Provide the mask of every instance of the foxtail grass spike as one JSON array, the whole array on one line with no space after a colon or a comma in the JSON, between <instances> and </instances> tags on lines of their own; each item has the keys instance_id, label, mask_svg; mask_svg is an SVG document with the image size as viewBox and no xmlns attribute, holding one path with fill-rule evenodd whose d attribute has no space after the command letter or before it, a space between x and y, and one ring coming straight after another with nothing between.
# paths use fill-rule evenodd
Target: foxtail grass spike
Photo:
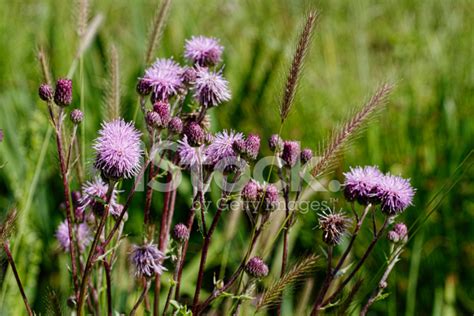
<instances>
[{"instance_id":1,"label":"foxtail grass spike","mask_svg":"<svg viewBox=\"0 0 474 316\"><path fill-rule=\"evenodd\" d=\"M121 91L120 84L119 56L115 45L112 45L110 51L109 71L109 75L106 92L106 98L105 102L106 106L105 112L105 116L108 121L111 121L119 118L121 113L120 106Z\"/></svg>"},{"instance_id":2,"label":"foxtail grass spike","mask_svg":"<svg viewBox=\"0 0 474 316\"><path fill-rule=\"evenodd\" d=\"M77 0L76 3L76 10L75 15L76 13L77 27L77 34L81 37L85 34L87 27L88 18L89 10L89 1L87 0Z\"/></svg>"},{"instance_id":3,"label":"foxtail grass spike","mask_svg":"<svg viewBox=\"0 0 474 316\"><path fill-rule=\"evenodd\" d=\"M161 4L157 10L155 14L148 41L147 49L145 59L145 64L148 65L150 64L153 58L156 47L161 37L168 15L169 9L171 4L171 0L162 0Z\"/></svg>"},{"instance_id":4,"label":"foxtail grass spike","mask_svg":"<svg viewBox=\"0 0 474 316\"><path fill-rule=\"evenodd\" d=\"M343 124L341 128L332 135L328 143L319 155L320 157L319 161L317 162L312 171L312 176L319 176L332 167L339 155L347 144L359 133L368 120L386 104L387 97L394 87L390 84L383 84L362 108L345 123Z\"/></svg>"},{"instance_id":5,"label":"foxtail grass spike","mask_svg":"<svg viewBox=\"0 0 474 316\"><path fill-rule=\"evenodd\" d=\"M289 115L295 96L298 84L300 80L305 58L307 54L311 41L311 39L318 15L317 11L311 11L308 15L305 25L300 35L298 43L291 66L288 73L282 100L280 107L280 114L281 122L283 123Z\"/></svg>"}]
</instances>

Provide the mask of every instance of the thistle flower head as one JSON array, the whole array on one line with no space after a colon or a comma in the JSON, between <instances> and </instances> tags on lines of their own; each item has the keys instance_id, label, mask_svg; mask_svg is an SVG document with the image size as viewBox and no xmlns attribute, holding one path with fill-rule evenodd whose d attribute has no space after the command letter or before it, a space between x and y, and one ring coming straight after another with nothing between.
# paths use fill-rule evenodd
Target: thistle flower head
<instances>
[{"instance_id":1,"label":"thistle flower head","mask_svg":"<svg viewBox=\"0 0 474 316\"><path fill-rule=\"evenodd\" d=\"M183 139L178 141L177 153L179 158L180 165L184 167L191 168L198 165L203 164L205 160L204 151L204 146L202 145L198 147L193 147L188 143L188 139L186 135L184 135Z\"/></svg>"},{"instance_id":2,"label":"thistle flower head","mask_svg":"<svg viewBox=\"0 0 474 316\"><path fill-rule=\"evenodd\" d=\"M257 158L260 147L260 138L258 135L254 134L250 134L245 141L245 152L248 158L252 159L250 160L254 160Z\"/></svg>"},{"instance_id":3,"label":"thistle flower head","mask_svg":"<svg viewBox=\"0 0 474 316\"><path fill-rule=\"evenodd\" d=\"M192 67L185 67L182 73L182 80L184 84L189 85L194 83L196 79L196 70Z\"/></svg>"},{"instance_id":4,"label":"thistle flower head","mask_svg":"<svg viewBox=\"0 0 474 316\"><path fill-rule=\"evenodd\" d=\"M96 152L96 157L94 167L101 171L104 176L114 179L129 178L136 175L139 170L142 151L140 147L140 133L135 128L132 123L127 123L122 119L118 119L111 122L103 123L98 137L95 141L94 148Z\"/></svg>"},{"instance_id":5,"label":"thistle flower head","mask_svg":"<svg viewBox=\"0 0 474 316\"><path fill-rule=\"evenodd\" d=\"M168 129L170 133L175 134L181 134L183 130L183 123L182 121L178 116L171 118L168 124Z\"/></svg>"},{"instance_id":6,"label":"thistle flower head","mask_svg":"<svg viewBox=\"0 0 474 316\"><path fill-rule=\"evenodd\" d=\"M224 130L221 132L216 133L213 141L209 145L206 150L206 156L209 157L211 163L215 164L219 162L220 160L232 157L236 157L237 154L233 146L234 142L238 141L243 140L243 133L237 133L232 130L228 131Z\"/></svg>"},{"instance_id":7,"label":"thistle flower head","mask_svg":"<svg viewBox=\"0 0 474 316\"><path fill-rule=\"evenodd\" d=\"M281 157L287 166L292 167L296 164L300 156L300 146L298 142L294 141L285 141L283 144L283 149Z\"/></svg>"},{"instance_id":8,"label":"thistle flower head","mask_svg":"<svg viewBox=\"0 0 474 316\"><path fill-rule=\"evenodd\" d=\"M388 232L387 237L388 240L394 243L402 242L405 243L408 239L408 230L405 224L403 223L398 223L394 225L393 229Z\"/></svg>"},{"instance_id":9,"label":"thistle flower head","mask_svg":"<svg viewBox=\"0 0 474 316\"><path fill-rule=\"evenodd\" d=\"M183 133L187 138L189 142L190 145L195 146L199 146L204 142L206 134L205 133L203 129L198 123L194 121L190 121L185 124L183 128Z\"/></svg>"},{"instance_id":10,"label":"thistle flower head","mask_svg":"<svg viewBox=\"0 0 474 316\"><path fill-rule=\"evenodd\" d=\"M237 139L239 140L234 141L233 146L233 150L234 148L235 153L240 154L245 154L246 148L245 144L245 140L241 139Z\"/></svg>"},{"instance_id":11,"label":"thistle flower head","mask_svg":"<svg viewBox=\"0 0 474 316\"><path fill-rule=\"evenodd\" d=\"M274 134L269 138L268 142L270 150L274 152L280 152L283 148L283 141L281 137L277 134Z\"/></svg>"},{"instance_id":12,"label":"thistle flower head","mask_svg":"<svg viewBox=\"0 0 474 316\"><path fill-rule=\"evenodd\" d=\"M324 212L319 215L319 228L321 228L323 232L323 241L329 245L335 245L339 244L342 239L342 237L346 232L349 221L343 213L338 213L330 211L328 212Z\"/></svg>"},{"instance_id":13,"label":"thistle flower head","mask_svg":"<svg viewBox=\"0 0 474 316\"><path fill-rule=\"evenodd\" d=\"M307 148L306 148L302 150L301 153L300 157L302 165L303 164L305 164L310 161L313 157L313 153L311 149Z\"/></svg>"},{"instance_id":14,"label":"thistle flower head","mask_svg":"<svg viewBox=\"0 0 474 316\"><path fill-rule=\"evenodd\" d=\"M56 85L54 96L54 100L57 105L62 107L66 107L72 103L72 80L68 79L61 79L57 80Z\"/></svg>"},{"instance_id":15,"label":"thistle flower head","mask_svg":"<svg viewBox=\"0 0 474 316\"><path fill-rule=\"evenodd\" d=\"M254 257L249 260L245 266L245 271L251 276L257 278L262 278L268 275L269 271L268 267L265 263L262 258L258 257Z\"/></svg>"},{"instance_id":16,"label":"thistle flower head","mask_svg":"<svg viewBox=\"0 0 474 316\"><path fill-rule=\"evenodd\" d=\"M175 240L179 242L183 242L187 240L189 237L189 231L186 225L182 223L178 223L174 228L172 232L172 235Z\"/></svg>"},{"instance_id":17,"label":"thistle flower head","mask_svg":"<svg viewBox=\"0 0 474 316\"><path fill-rule=\"evenodd\" d=\"M75 109L71 112L70 117L70 118L73 124L79 124L83 121L84 115L82 111L78 109Z\"/></svg>"},{"instance_id":18,"label":"thistle flower head","mask_svg":"<svg viewBox=\"0 0 474 316\"><path fill-rule=\"evenodd\" d=\"M49 102L53 100L54 94L53 90L50 85L44 83L40 85L38 92L40 99L46 102Z\"/></svg>"},{"instance_id":19,"label":"thistle flower head","mask_svg":"<svg viewBox=\"0 0 474 316\"><path fill-rule=\"evenodd\" d=\"M216 64L220 62L222 53L224 48L219 44L219 40L215 38L206 37L202 36L192 36L191 39L186 40L184 56L190 61L200 66L211 66Z\"/></svg>"},{"instance_id":20,"label":"thistle flower head","mask_svg":"<svg viewBox=\"0 0 474 316\"><path fill-rule=\"evenodd\" d=\"M263 194L264 197L263 202L263 210L266 211L271 211L275 210L278 206L279 200L279 191L277 187L275 185L271 184L267 184L263 189L260 189L260 194Z\"/></svg>"},{"instance_id":21,"label":"thistle flower head","mask_svg":"<svg viewBox=\"0 0 474 316\"><path fill-rule=\"evenodd\" d=\"M377 193L377 197L381 202L381 208L382 212L390 216L396 215L404 211L408 206L412 205L413 198L415 193L415 191L411 185L409 180L398 176L387 174L381 178Z\"/></svg>"},{"instance_id":22,"label":"thistle flower head","mask_svg":"<svg viewBox=\"0 0 474 316\"><path fill-rule=\"evenodd\" d=\"M165 127L167 126L171 117L170 110L170 104L167 102L161 101L157 101L153 106L153 111L159 114L162 126Z\"/></svg>"},{"instance_id":23,"label":"thistle flower head","mask_svg":"<svg viewBox=\"0 0 474 316\"><path fill-rule=\"evenodd\" d=\"M90 207L91 209L96 210L102 211L104 207L103 202L107 199L106 195L109 187L101 178L97 176L92 181L88 181L83 185L82 190L82 195L78 201L77 213L82 217L86 208ZM117 192L115 189L112 193L111 198L109 204L110 205L109 210L110 214L114 215L122 211L118 209L120 205L116 203L117 196Z\"/></svg>"},{"instance_id":24,"label":"thistle flower head","mask_svg":"<svg viewBox=\"0 0 474 316\"><path fill-rule=\"evenodd\" d=\"M166 101L171 97L179 93L183 87L182 76L183 69L172 59L158 59L152 66L145 70L145 74L141 81L150 85L154 100Z\"/></svg>"},{"instance_id":25,"label":"thistle flower head","mask_svg":"<svg viewBox=\"0 0 474 316\"><path fill-rule=\"evenodd\" d=\"M199 103L204 106L209 108L216 106L225 101L229 101L231 97L231 93L229 89L227 80L225 80L220 72L216 72L210 71L206 68L199 68L196 74L196 78L194 86L194 96Z\"/></svg>"},{"instance_id":26,"label":"thistle flower head","mask_svg":"<svg viewBox=\"0 0 474 316\"><path fill-rule=\"evenodd\" d=\"M380 184L384 176L376 166L366 166L364 167L360 167L352 168L351 166L350 172L344 173L345 178L344 187L344 194L346 199L351 202L357 200L360 204L365 205L369 203L376 203Z\"/></svg>"},{"instance_id":27,"label":"thistle flower head","mask_svg":"<svg viewBox=\"0 0 474 316\"><path fill-rule=\"evenodd\" d=\"M92 240L92 236L89 228L86 223L82 223L74 226L76 230L75 232L78 245L80 253L81 251L82 253L89 244ZM62 250L66 252L70 252L70 246L69 231L67 221L61 222L56 231L56 237Z\"/></svg>"},{"instance_id":28,"label":"thistle flower head","mask_svg":"<svg viewBox=\"0 0 474 316\"><path fill-rule=\"evenodd\" d=\"M159 251L156 245L150 243L142 246L133 245L130 260L135 270L135 276L139 278L142 277L150 278L156 275L156 274L161 275L166 269L162 264L163 260L166 258L163 252Z\"/></svg>"}]
</instances>

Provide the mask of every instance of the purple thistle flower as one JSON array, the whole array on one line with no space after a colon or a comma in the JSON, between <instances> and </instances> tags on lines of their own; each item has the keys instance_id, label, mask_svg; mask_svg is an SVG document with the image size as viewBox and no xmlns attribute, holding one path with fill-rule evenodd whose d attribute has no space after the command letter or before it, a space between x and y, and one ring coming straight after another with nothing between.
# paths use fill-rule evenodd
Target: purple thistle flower
<instances>
[{"instance_id":1,"label":"purple thistle flower","mask_svg":"<svg viewBox=\"0 0 474 316\"><path fill-rule=\"evenodd\" d=\"M183 242L187 240L189 237L189 231L186 225L182 223L178 223L174 228L172 232L173 236L174 239L179 242Z\"/></svg>"},{"instance_id":2,"label":"purple thistle flower","mask_svg":"<svg viewBox=\"0 0 474 316\"><path fill-rule=\"evenodd\" d=\"M76 229L76 238L78 243L79 251L83 252L88 245L89 245L92 240L92 236L89 228L86 223L80 223L82 224L75 225ZM56 233L56 237L62 250L66 252L70 252L70 246L69 231L67 221L62 221L58 227Z\"/></svg>"},{"instance_id":3,"label":"purple thistle flower","mask_svg":"<svg viewBox=\"0 0 474 316\"><path fill-rule=\"evenodd\" d=\"M234 141L233 146L234 151L238 154L245 154L245 140L241 139L237 139L239 140Z\"/></svg>"},{"instance_id":4,"label":"purple thistle flower","mask_svg":"<svg viewBox=\"0 0 474 316\"><path fill-rule=\"evenodd\" d=\"M243 205L246 210L253 211L257 210L260 203L261 197L261 188L259 184L254 180L251 180L242 188L241 195L243 201Z\"/></svg>"},{"instance_id":5,"label":"purple thistle flower","mask_svg":"<svg viewBox=\"0 0 474 316\"><path fill-rule=\"evenodd\" d=\"M300 146L298 142L294 141L285 141L283 144L283 150L281 158L285 163L287 166L292 167L296 164L300 156Z\"/></svg>"},{"instance_id":6,"label":"purple thistle flower","mask_svg":"<svg viewBox=\"0 0 474 316\"><path fill-rule=\"evenodd\" d=\"M391 174L387 174L381 178L378 188L377 193L377 197L381 202L381 208L382 212L390 216L396 215L404 211L408 206L412 205L413 198L415 193L415 191L411 185L409 180L401 177L392 175Z\"/></svg>"},{"instance_id":7,"label":"purple thistle flower","mask_svg":"<svg viewBox=\"0 0 474 316\"><path fill-rule=\"evenodd\" d=\"M75 124L80 124L83 120L84 116L82 111L78 109L75 109L71 112L70 117L70 118L74 125Z\"/></svg>"},{"instance_id":8,"label":"purple thistle flower","mask_svg":"<svg viewBox=\"0 0 474 316\"><path fill-rule=\"evenodd\" d=\"M166 101L171 97L179 93L183 87L182 76L183 69L172 59L158 59L152 66L145 70L145 75L141 80L145 83L149 84L153 93L153 97L155 100Z\"/></svg>"},{"instance_id":9,"label":"purple thistle flower","mask_svg":"<svg viewBox=\"0 0 474 316\"><path fill-rule=\"evenodd\" d=\"M336 213L331 211L327 213L323 213L319 215L319 228L321 228L323 232L323 241L329 245L335 245L339 244L342 239L342 236L345 234L349 221L343 213Z\"/></svg>"},{"instance_id":10,"label":"purple thistle flower","mask_svg":"<svg viewBox=\"0 0 474 316\"><path fill-rule=\"evenodd\" d=\"M200 66L211 66L216 64L220 62L222 53L224 48L219 44L219 40L215 38L211 38L202 36L192 36L191 39L186 40L184 56L190 61Z\"/></svg>"},{"instance_id":11,"label":"purple thistle flower","mask_svg":"<svg viewBox=\"0 0 474 316\"><path fill-rule=\"evenodd\" d=\"M198 165L202 165L205 161L205 157L203 154L204 150L204 146L202 145L198 147L193 147L188 143L188 139L186 135L182 139L178 141L177 153L178 153L179 161L181 166L191 168Z\"/></svg>"},{"instance_id":12,"label":"purple thistle flower","mask_svg":"<svg viewBox=\"0 0 474 316\"><path fill-rule=\"evenodd\" d=\"M268 275L269 271L268 267L265 263L262 258L258 257L252 257L247 263L245 267L245 271L251 276L258 278L262 278Z\"/></svg>"},{"instance_id":13,"label":"purple thistle flower","mask_svg":"<svg viewBox=\"0 0 474 316\"><path fill-rule=\"evenodd\" d=\"M406 242L408 238L408 230L405 224L403 223L399 223L395 224L392 230L388 232L387 237L387 239L393 242L394 243L402 242Z\"/></svg>"},{"instance_id":14,"label":"purple thistle flower","mask_svg":"<svg viewBox=\"0 0 474 316\"><path fill-rule=\"evenodd\" d=\"M216 106L225 101L229 101L231 97L231 93L229 89L227 80L225 80L220 72L212 72L205 68L199 68L197 71L196 78L194 86L194 96L198 102L202 105L206 107L212 107Z\"/></svg>"},{"instance_id":15,"label":"purple thistle flower","mask_svg":"<svg viewBox=\"0 0 474 316\"><path fill-rule=\"evenodd\" d=\"M216 164L221 160L227 158L236 157L237 155L233 147L234 142L241 140L243 140L243 133L236 133L232 130L228 131L224 130L216 134L211 144L207 147L206 152L206 156L209 157L211 163Z\"/></svg>"},{"instance_id":16,"label":"purple thistle flower","mask_svg":"<svg viewBox=\"0 0 474 316\"><path fill-rule=\"evenodd\" d=\"M258 135L254 134L250 134L245 141L245 151L247 155L250 159L254 160L257 158L260 147L260 138Z\"/></svg>"},{"instance_id":17,"label":"purple thistle flower","mask_svg":"<svg viewBox=\"0 0 474 316\"><path fill-rule=\"evenodd\" d=\"M101 171L104 176L114 179L129 178L136 175L139 170L142 151L140 147L140 132L136 130L132 123L127 123L122 119L118 119L111 122L103 123L102 128L99 132L99 136L95 141L94 148L96 152L95 168Z\"/></svg>"},{"instance_id":18,"label":"purple thistle flower","mask_svg":"<svg viewBox=\"0 0 474 316\"><path fill-rule=\"evenodd\" d=\"M260 193L260 194L264 194L263 205L264 212L265 211L271 211L275 210L278 206L279 200L279 191L277 187L275 185L271 184L267 184L263 190L263 192L261 188Z\"/></svg>"},{"instance_id":19,"label":"purple thistle flower","mask_svg":"<svg viewBox=\"0 0 474 316\"><path fill-rule=\"evenodd\" d=\"M196 70L192 67L185 67L183 72L182 73L182 80L184 84L189 85L194 83L196 79Z\"/></svg>"},{"instance_id":20,"label":"purple thistle flower","mask_svg":"<svg viewBox=\"0 0 474 316\"><path fill-rule=\"evenodd\" d=\"M376 166L366 166L362 167L350 168L350 172L344 173L345 178L344 187L344 194L346 199L351 202L357 200L360 204L365 205L369 203L377 203L377 197L381 180L382 182L383 175Z\"/></svg>"},{"instance_id":21,"label":"purple thistle flower","mask_svg":"<svg viewBox=\"0 0 474 316\"><path fill-rule=\"evenodd\" d=\"M196 122L192 121L189 121L183 128L183 133L188 139L189 143L193 146L199 146L204 142L206 135L204 131L200 125Z\"/></svg>"},{"instance_id":22,"label":"purple thistle flower","mask_svg":"<svg viewBox=\"0 0 474 316\"><path fill-rule=\"evenodd\" d=\"M150 278L156 275L156 274L161 275L166 269L162 264L163 260L166 258L163 252L159 251L156 245L150 243L142 246L133 245L130 260L135 269L135 276L139 278L143 277Z\"/></svg>"},{"instance_id":23,"label":"purple thistle flower","mask_svg":"<svg viewBox=\"0 0 474 316\"><path fill-rule=\"evenodd\" d=\"M54 96L54 94L53 90L50 85L44 83L40 85L38 92L39 96L43 101L48 102L52 101Z\"/></svg>"},{"instance_id":24,"label":"purple thistle flower","mask_svg":"<svg viewBox=\"0 0 474 316\"><path fill-rule=\"evenodd\" d=\"M146 96L150 94L152 91L152 87L150 82L144 79L139 79L136 88L137 93L142 96Z\"/></svg>"},{"instance_id":25,"label":"purple thistle flower","mask_svg":"<svg viewBox=\"0 0 474 316\"><path fill-rule=\"evenodd\" d=\"M87 207L89 207L94 210L99 210L99 212L103 210L104 206L101 200L104 201L106 200L106 196L108 189L108 184L104 182L101 178L97 176L93 181L88 181L83 185L82 190L82 195L78 202L79 207L77 209L77 213L82 217ZM113 215L120 214L121 211L120 206L116 201L117 199L117 192L118 191L114 190L111 196L109 212Z\"/></svg>"},{"instance_id":26,"label":"purple thistle flower","mask_svg":"<svg viewBox=\"0 0 474 316\"><path fill-rule=\"evenodd\" d=\"M277 134L272 134L268 141L268 142L270 150L274 152L280 152L283 148L284 143L283 142L282 138Z\"/></svg>"},{"instance_id":27,"label":"purple thistle flower","mask_svg":"<svg viewBox=\"0 0 474 316\"><path fill-rule=\"evenodd\" d=\"M167 126L171 117L170 110L170 106L168 102L158 101L153 106L153 111L159 114L162 124L163 128Z\"/></svg>"},{"instance_id":28,"label":"purple thistle flower","mask_svg":"<svg viewBox=\"0 0 474 316\"><path fill-rule=\"evenodd\" d=\"M313 153L311 149L307 148L306 148L304 149L303 149L300 156L301 162L303 164L305 164L310 161L313 157Z\"/></svg>"},{"instance_id":29,"label":"purple thistle flower","mask_svg":"<svg viewBox=\"0 0 474 316\"><path fill-rule=\"evenodd\" d=\"M56 87L54 95L54 100L57 105L63 107L70 105L72 102L72 80L68 79L59 79L56 83Z\"/></svg>"},{"instance_id":30,"label":"purple thistle flower","mask_svg":"<svg viewBox=\"0 0 474 316\"><path fill-rule=\"evenodd\" d=\"M181 134L183 130L183 123L182 121L178 116L171 118L168 124L168 128L170 133L175 134Z\"/></svg>"}]
</instances>

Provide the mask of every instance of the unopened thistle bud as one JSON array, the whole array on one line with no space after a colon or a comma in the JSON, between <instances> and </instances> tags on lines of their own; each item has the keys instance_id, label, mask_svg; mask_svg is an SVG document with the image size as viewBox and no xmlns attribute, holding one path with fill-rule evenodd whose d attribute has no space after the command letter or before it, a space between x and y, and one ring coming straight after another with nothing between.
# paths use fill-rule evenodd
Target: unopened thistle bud
<instances>
[{"instance_id":1,"label":"unopened thistle bud","mask_svg":"<svg viewBox=\"0 0 474 316\"><path fill-rule=\"evenodd\" d=\"M238 139L233 142L232 147L235 152L240 155L241 154L245 153L245 141L242 139Z\"/></svg>"},{"instance_id":2,"label":"unopened thistle bud","mask_svg":"<svg viewBox=\"0 0 474 316\"><path fill-rule=\"evenodd\" d=\"M278 206L279 198L279 192L278 188L274 185L273 184L269 184L264 188L263 195L264 193L263 206L263 210L266 211L271 211L275 210Z\"/></svg>"},{"instance_id":3,"label":"unopened thistle bud","mask_svg":"<svg viewBox=\"0 0 474 316\"><path fill-rule=\"evenodd\" d=\"M168 129L170 133L175 134L181 134L183 130L183 124L182 120L178 117L172 117L168 124Z\"/></svg>"},{"instance_id":4,"label":"unopened thistle bud","mask_svg":"<svg viewBox=\"0 0 474 316\"><path fill-rule=\"evenodd\" d=\"M245 267L245 271L251 276L257 278L262 278L268 275L269 271L268 267L262 259L263 258L257 257L252 257L247 263Z\"/></svg>"},{"instance_id":5,"label":"unopened thistle bud","mask_svg":"<svg viewBox=\"0 0 474 316\"><path fill-rule=\"evenodd\" d=\"M181 242L188 240L189 236L189 231L187 227L182 223L178 223L174 228L172 234L173 232L173 237L176 241Z\"/></svg>"},{"instance_id":6,"label":"unopened thistle bud","mask_svg":"<svg viewBox=\"0 0 474 316\"><path fill-rule=\"evenodd\" d=\"M78 109L75 109L71 112L70 117L70 118L74 125L75 124L80 124L83 120L84 116L82 111Z\"/></svg>"},{"instance_id":7,"label":"unopened thistle bud","mask_svg":"<svg viewBox=\"0 0 474 316\"><path fill-rule=\"evenodd\" d=\"M72 102L72 80L68 79L59 79L56 83L56 87L54 95L54 101L58 106L65 107L71 104Z\"/></svg>"},{"instance_id":8,"label":"unopened thistle bud","mask_svg":"<svg viewBox=\"0 0 474 316\"><path fill-rule=\"evenodd\" d=\"M154 111L160 115L160 116L162 127L166 127L168 124L171 117L170 114L170 106L168 102L158 101L153 106L153 111Z\"/></svg>"},{"instance_id":9,"label":"unopened thistle bud","mask_svg":"<svg viewBox=\"0 0 474 316\"><path fill-rule=\"evenodd\" d=\"M149 126L152 128L161 128L162 126L162 124L160 116L157 112L153 111L147 111L146 115L145 116L145 120L148 126Z\"/></svg>"},{"instance_id":10,"label":"unopened thistle bud","mask_svg":"<svg viewBox=\"0 0 474 316\"><path fill-rule=\"evenodd\" d=\"M313 157L313 153L311 149L307 148L303 150L302 151L300 156L301 160L301 163L304 164L305 164L310 161Z\"/></svg>"},{"instance_id":11,"label":"unopened thistle bud","mask_svg":"<svg viewBox=\"0 0 474 316\"><path fill-rule=\"evenodd\" d=\"M193 146L199 146L204 142L206 134L202 128L197 122L192 121L190 122L189 122L184 126L183 131L184 135L186 135L190 145Z\"/></svg>"},{"instance_id":12,"label":"unopened thistle bud","mask_svg":"<svg viewBox=\"0 0 474 316\"><path fill-rule=\"evenodd\" d=\"M268 142L270 150L274 152L281 152L281 151L283 148L283 141L281 137L278 134L274 134L269 138Z\"/></svg>"},{"instance_id":13,"label":"unopened thistle bud","mask_svg":"<svg viewBox=\"0 0 474 316\"><path fill-rule=\"evenodd\" d=\"M48 102L52 101L54 96L54 94L53 90L50 85L43 83L45 84L41 84L38 91L39 96L43 101Z\"/></svg>"},{"instance_id":14,"label":"unopened thistle bud","mask_svg":"<svg viewBox=\"0 0 474 316\"><path fill-rule=\"evenodd\" d=\"M346 232L348 223L348 219L344 215L343 213L337 213L330 212L326 213L321 213L319 220L319 228L321 228L323 232L323 241L329 245L333 246L338 244L342 241L342 237Z\"/></svg>"},{"instance_id":15,"label":"unopened thistle bud","mask_svg":"<svg viewBox=\"0 0 474 316\"><path fill-rule=\"evenodd\" d=\"M248 157L249 158L253 160L257 158L260 147L260 138L258 135L254 134L250 134L245 141L245 151Z\"/></svg>"},{"instance_id":16,"label":"unopened thistle bud","mask_svg":"<svg viewBox=\"0 0 474 316\"><path fill-rule=\"evenodd\" d=\"M183 72L182 75L182 80L184 84L189 85L195 82L196 78L196 71L194 68L190 67L186 67Z\"/></svg>"},{"instance_id":17,"label":"unopened thistle bud","mask_svg":"<svg viewBox=\"0 0 474 316\"><path fill-rule=\"evenodd\" d=\"M408 230L405 224L403 223L397 223L399 224L395 224L392 230L388 232L387 237L387 239L394 243L402 242L405 243L408 239Z\"/></svg>"},{"instance_id":18,"label":"unopened thistle bud","mask_svg":"<svg viewBox=\"0 0 474 316\"><path fill-rule=\"evenodd\" d=\"M296 164L300 156L300 146L298 142L294 141L285 141L283 146L283 150L281 158L285 163L287 166L292 167Z\"/></svg>"},{"instance_id":19,"label":"unopened thistle bud","mask_svg":"<svg viewBox=\"0 0 474 316\"><path fill-rule=\"evenodd\" d=\"M150 94L152 91L152 87L150 82L146 80L142 79L139 79L136 88L137 93L142 96L146 96Z\"/></svg>"}]
</instances>

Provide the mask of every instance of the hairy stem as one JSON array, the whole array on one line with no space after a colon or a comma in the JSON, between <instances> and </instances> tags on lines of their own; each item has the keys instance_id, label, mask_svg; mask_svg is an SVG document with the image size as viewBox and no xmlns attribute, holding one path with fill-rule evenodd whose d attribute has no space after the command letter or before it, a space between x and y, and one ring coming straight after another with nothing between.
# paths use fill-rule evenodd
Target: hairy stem
<instances>
[{"instance_id":1,"label":"hairy stem","mask_svg":"<svg viewBox=\"0 0 474 316\"><path fill-rule=\"evenodd\" d=\"M145 298L146 294L147 294L149 289L151 285L151 281L147 281L141 294L135 305L133 307L129 315L131 316L135 315L139 307Z\"/></svg>"},{"instance_id":2,"label":"hairy stem","mask_svg":"<svg viewBox=\"0 0 474 316\"><path fill-rule=\"evenodd\" d=\"M106 280L106 286L107 306L107 312L108 316L112 316L112 304L111 285L111 267L109 263L108 263L106 259L104 259L103 263L105 272Z\"/></svg>"}]
</instances>

